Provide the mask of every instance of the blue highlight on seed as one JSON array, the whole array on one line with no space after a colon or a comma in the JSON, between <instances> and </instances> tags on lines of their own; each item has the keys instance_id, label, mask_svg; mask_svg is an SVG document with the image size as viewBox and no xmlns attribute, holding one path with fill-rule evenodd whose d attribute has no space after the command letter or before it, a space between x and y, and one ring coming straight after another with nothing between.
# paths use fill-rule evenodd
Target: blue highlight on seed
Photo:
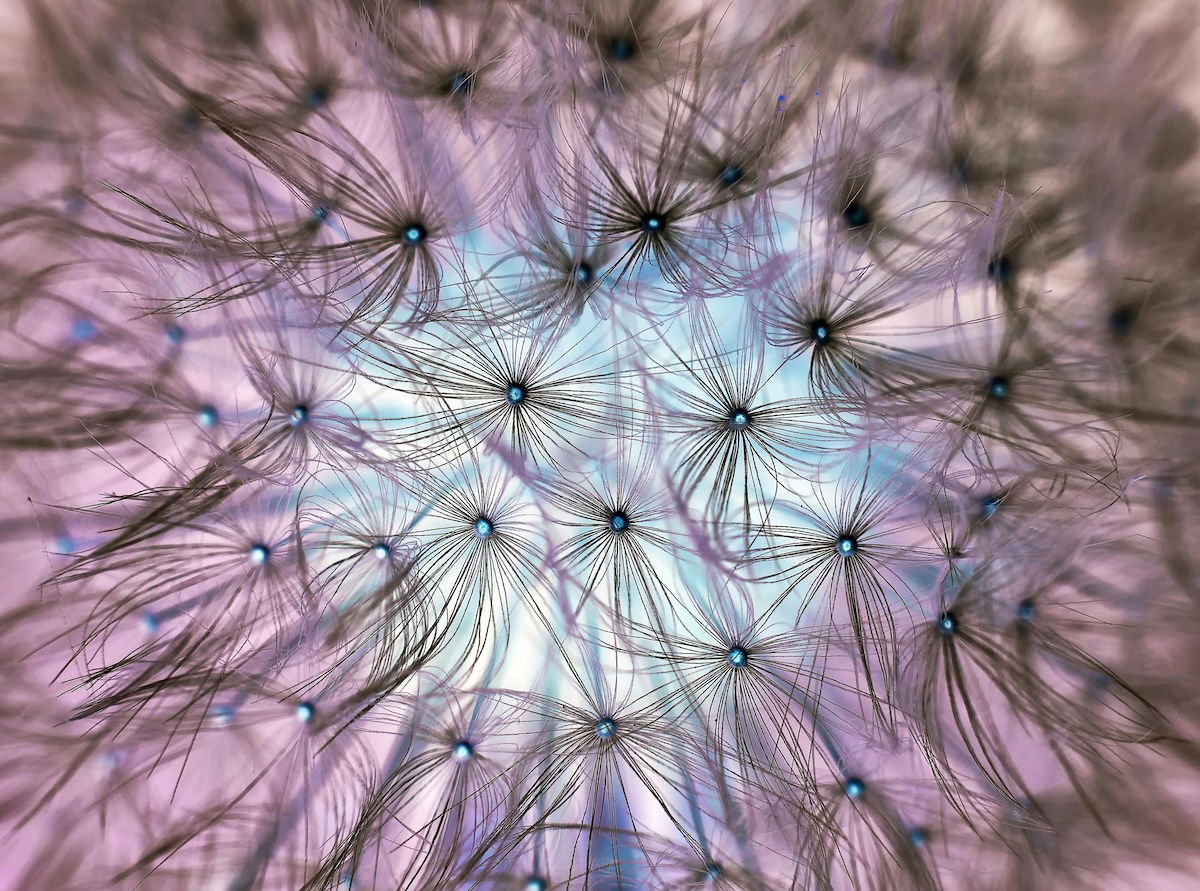
<instances>
[{"instance_id":1,"label":"blue highlight on seed","mask_svg":"<svg viewBox=\"0 0 1200 891\"><path fill-rule=\"evenodd\" d=\"M213 708L212 713L215 722L222 726L228 726L233 720L235 712L234 707L229 705L218 705Z\"/></svg>"},{"instance_id":2,"label":"blue highlight on seed","mask_svg":"<svg viewBox=\"0 0 1200 891\"><path fill-rule=\"evenodd\" d=\"M617 723L611 718L604 718L596 722L595 727L596 736L603 739L609 739L614 735L617 729Z\"/></svg>"},{"instance_id":3,"label":"blue highlight on seed","mask_svg":"<svg viewBox=\"0 0 1200 891\"><path fill-rule=\"evenodd\" d=\"M297 719L304 723L308 723L314 718L316 711L315 705L307 701L299 703L295 711Z\"/></svg>"},{"instance_id":4,"label":"blue highlight on seed","mask_svg":"<svg viewBox=\"0 0 1200 891\"><path fill-rule=\"evenodd\" d=\"M940 633L944 635L952 635L958 630L959 624L956 616L950 610L942 613L937 622L937 628Z\"/></svg>"},{"instance_id":5,"label":"blue highlight on seed","mask_svg":"<svg viewBox=\"0 0 1200 891\"><path fill-rule=\"evenodd\" d=\"M746 650L740 646L734 646L726 653L726 658L730 665L736 668L742 668L747 664L748 658L748 654Z\"/></svg>"},{"instance_id":6,"label":"blue highlight on seed","mask_svg":"<svg viewBox=\"0 0 1200 891\"><path fill-rule=\"evenodd\" d=\"M547 881L539 876L532 876L527 879L525 886L525 891L547 891L548 887Z\"/></svg>"},{"instance_id":7,"label":"blue highlight on seed","mask_svg":"<svg viewBox=\"0 0 1200 891\"><path fill-rule=\"evenodd\" d=\"M983 499L981 506L981 511L983 519L991 519L999 509L1002 502L1001 496L997 495L992 495Z\"/></svg>"},{"instance_id":8,"label":"blue highlight on seed","mask_svg":"<svg viewBox=\"0 0 1200 891\"><path fill-rule=\"evenodd\" d=\"M94 323L88 319L78 319L71 325L71 334L74 339L81 341L89 340L96 335L97 329Z\"/></svg>"},{"instance_id":9,"label":"blue highlight on seed","mask_svg":"<svg viewBox=\"0 0 1200 891\"><path fill-rule=\"evenodd\" d=\"M473 746L467 740L460 740L454 744L451 751L454 759L460 762L470 760L474 754Z\"/></svg>"},{"instance_id":10,"label":"blue highlight on seed","mask_svg":"<svg viewBox=\"0 0 1200 891\"><path fill-rule=\"evenodd\" d=\"M836 543L836 548L839 554L844 557L849 557L856 553L858 547L856 539L852 536L848 535L844 535L839 537Z\"/></svg>"},{"instance_id":11,"label":"blue highlight on seed","mask_svg":"<svg viewBox=\"0 0 1200 891\"><path fill-rule=\"evenodd\" d=\"M634 54L634 44L629 40L625 38L611 38L608 46L610 57L617 61L628 61Z\"/></svg>"},{"instance_id":12,"label":"blue highlight on seed","mask_svg":"<svg viewBox=\"0 0 1200 891\"><path fill-rule=\"evenodd\" d=\"M402 236L405 242L410 245L417 245L423 242L427 235L427 230L420 224L414 223L406 227L403 231Z\"/></svg>"},{"instance_id":13,"label":"blue highlight on seed","mask_svg":"<svg viewBox=\"0 0 1200 891\"><path fill-rule=\"evenodd\" d=\"M451 77L448 84L449 89L452 95L460 96L465 95L473 91L475 76L473 72L461 71L454 73Z\"/></svg>"},{"instance_id":14,"label":"blue highlight on seed","mask_svg":"<svg viewBox=\"0 0 1200 891\"><path fill-rule=\"evenodd\" d=\"M850 799L855 800L861 799L866 790L865 782L855 776L846 780L843 787L845 793Z\"/></svg>"},{"instance_id":15,"label":"blue highlight on seed","mask_svg":"<svg viewBox=\"0 0 1200 891\"><path fill-rule=\"evenodd\" d=\"M750 417L748 412L742 409L737 409L730 414L729 418L729 422L731 426L738 430L745 429L750 424Z\"/></svg>"},{"instance_id":16,"label":"blue highlight on seed","mask_svg":"<svg viewBox=\"0 0 1200 891\"><path fill-rule=\"evenodd\" d=\"M864 228L870 224L871 220L871 215L868 209L856 201L852 201L843 211L843 218L847 226L852 229L859 229Z\"/></svg>"},{"instance_id":17,"label":"blue highlight on seed","mask_svg":"<svg viewBox=\"0 0 1200 891\"><path fill-rule=\"evenodd\" d=\"M293 427L298 427L304 424L309 419L309 410L307 406L303 404L299 404L294 406L289 415L289 424Z\"/></svg>"},{"instance_id":18,"label":"blue highlight on seed","mask_svg":"<svg viewBox=\"0 0 1200 891\"><path fill-rule=\"evenodd\" d=\"M270 548L264 544L255 544L250 549L250 562L258 567L264 565L269 561L271 554Z\"/></svg>"},{"instance_id":19,"label":"blue highlight on seed","mask_svg":"<svg viewBox=\"0 0 1200 891\"><path fill-rule=\"evenodd\" d=\"M609 520L609 527L612 532L621 532L628 528L629 522L627 517L624 513L618 512L614 512Z\"/></svg>"},{"instance_id":20,"label":"blue highlight on seed","mask_svg":"<svg viewBox=\"0 0 1200 891\"><path fill-rule=\"evenodd\" d=\"M731 163L724 166L719 174L719 178L722 184L726 186L733 186L740 182L744 177L744 173L740 166Z\"/></svg>"},{"instance_id":21,"label":"blue highlight on seed","mask_svg":"<svg viewBox=\"0 0 1200 891\"><path fill-rule=\"evenodd\" d=\"M207 404L200 406L197 412L196 420L202 427L209 428L216 426L219 421L219 415L215 407Z\"/></svg>"},{"instance_id":22,"label":"blue highlight on seed","mask_svg":"<svg viewBox=\"0 0 1200 891\"><path fill-rule=\"evenodd\" d=\"M493 534L494 530L494 524L488 519L481 516L474 522L474 530L477 537L483 540Z\"/></svg>"},{"instance_id":23,"label":"blue highlight on seed","mask_svg":"<svg viewBox=\"0 0 1200 891\"><path fill-rule=\"evenodd\" d=\"M518 384L513 384L508 387L506 391L506 398L509 403L514 406L520 404L526 398L527 392L525 388Z\"/></svg>"},{"instance_id":24,"label":"blue highlight on seed","mask_svg":"<svg viewBox=\"0 0 1200 891\"><path fill-rule=\"evenodd\" d=\"M310 88L307 92L305 98L306 103L314 109L323 106L328 100L328 88L322 85L317 85Z\"/></svg>"}]
</instances>

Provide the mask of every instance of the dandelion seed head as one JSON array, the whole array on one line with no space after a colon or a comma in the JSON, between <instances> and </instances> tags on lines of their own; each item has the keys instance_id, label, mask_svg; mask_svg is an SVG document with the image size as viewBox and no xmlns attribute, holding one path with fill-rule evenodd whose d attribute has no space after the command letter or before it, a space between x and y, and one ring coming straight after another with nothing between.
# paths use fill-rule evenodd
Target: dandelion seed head
<instances>
[{"instance_id":1,"label":"dandelion seed head","mask_svg":"<svg viewBox=\"0 0 1200 891\"><path fill-rule=\"evenodd\" d=\"M12 473L3 528L13 708L54 733L14 733L0 759L23 763L6 793L66 859L34 856L25 885L78 884L93 861L109 876L140 877L169 851L176 885L204 885L220 840L220 882L237 885L525 887L902 887L952 884L975 861L1011 883L1046 837L1113 854L1111 867L1128 873L1143 849L1079 813L1139 826L1155 796L1122 794L1120 764L1155 764L1135 751L1161 737L1151 698L1186 707L1189 677L1163 660L1112 676L1144 637L1190 653L1186 582L1196 480L1185 465L1200 403L1194 287L1199 126L1173 93L1190 90L1189 0L1141 16L1110 0L1045 0L960 13L955 3L838 3L776 4L747 25L705 5L357 0L299 16L291 3L134 4L79 0L94 16L34 3L15 33L30 76L5 82L17 112L5 124L5 389L0 445ZM774 796L761 839L728 806L750 782ZM121 811L155 815L130 834L96 829ZM73 776L109 751L121 753L119 775ZM1040 594L1051 581L1055 595L1096 605L1069 617ZM1095 782L1072 784L1059 753ZM817 797L830 818L804 819Z\"/></svg>"}]
</instances>

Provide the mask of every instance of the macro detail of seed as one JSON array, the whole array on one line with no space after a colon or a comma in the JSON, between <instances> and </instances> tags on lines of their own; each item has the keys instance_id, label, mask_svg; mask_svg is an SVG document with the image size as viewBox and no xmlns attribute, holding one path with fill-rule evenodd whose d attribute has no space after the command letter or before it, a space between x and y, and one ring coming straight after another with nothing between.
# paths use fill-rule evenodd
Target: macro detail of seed
<instances>
[{"instance_id":1,"label":"macro detail of seed","mask_svg":"<svg viewBox=\"0 0 1200 891\"><path fill-rule=\"evenodd\" d=\"M467 891L1092 891L1193 888L1200 870L1200 562L1187 524L1200 521L1200 25L1194 0L536 0L220 0L18 0L0 18L0 567L0 886L41 891L148 889Z\"/></svg>"}]
</instances>

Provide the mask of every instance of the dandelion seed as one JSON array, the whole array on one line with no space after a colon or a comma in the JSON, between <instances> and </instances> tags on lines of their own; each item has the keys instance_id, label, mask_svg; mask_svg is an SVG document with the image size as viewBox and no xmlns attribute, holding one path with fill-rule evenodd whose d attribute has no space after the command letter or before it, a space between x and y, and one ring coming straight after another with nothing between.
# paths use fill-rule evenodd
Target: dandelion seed
<instances>
[{"instance_id":1,"label":"dandelion seed","mask_svg":"<svg viewBox=\"0 0 1200 891\"><path fill-rule=\"evenodd\" d=\"M666 219L660 213L649 213L642 220L642 227L643 231L653 234L657 233L665 229L666 225Z\"/></svg>"},{"instance_id":2,"label":"dandelion seed","mask_svg":"<svg viewBox=\"0 0 1200 891\"><path fill-rule=\"evenodd\" d=\"M636 45L634 41L624 37L613 37L608 40L607 49L609 57L618 62L625 62L631 60L634 56L636 52Z\"/></svg>"},{"instance_id":3,"label":"dandelion seed","mask_svg":"<svg viewBox=\"0 0 1200 891\"><path fill-rule=\"evenodd\" d=\"M1007 255L1000 255L989 260L986 270L987 276L994 281L1000 283L1004 283L1011 280L1015 271L1014 263Z\"/></svg>"}]
</instances>

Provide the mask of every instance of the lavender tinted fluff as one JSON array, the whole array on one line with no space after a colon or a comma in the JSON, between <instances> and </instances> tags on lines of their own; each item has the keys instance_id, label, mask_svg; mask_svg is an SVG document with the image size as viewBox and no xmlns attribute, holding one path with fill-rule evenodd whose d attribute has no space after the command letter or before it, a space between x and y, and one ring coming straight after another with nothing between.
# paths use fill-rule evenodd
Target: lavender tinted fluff
<instances>
[{"instance_id":1,"label":"lavender tinted fluff","mask_svg":"<svg viewBox=\"0 0 1200 891\"><path fill-rule=\"evenodd\" d=\"M19 889L382 889L410 891L1189 888L1199 863L1200 573L1189 522L1200 521L1200 138L1195 10L1189 2L884 0L329 0L229 0L189 5L125 0L12 0L0 16L0 487L0 877Z\"/></svg>"}]
</instances>

